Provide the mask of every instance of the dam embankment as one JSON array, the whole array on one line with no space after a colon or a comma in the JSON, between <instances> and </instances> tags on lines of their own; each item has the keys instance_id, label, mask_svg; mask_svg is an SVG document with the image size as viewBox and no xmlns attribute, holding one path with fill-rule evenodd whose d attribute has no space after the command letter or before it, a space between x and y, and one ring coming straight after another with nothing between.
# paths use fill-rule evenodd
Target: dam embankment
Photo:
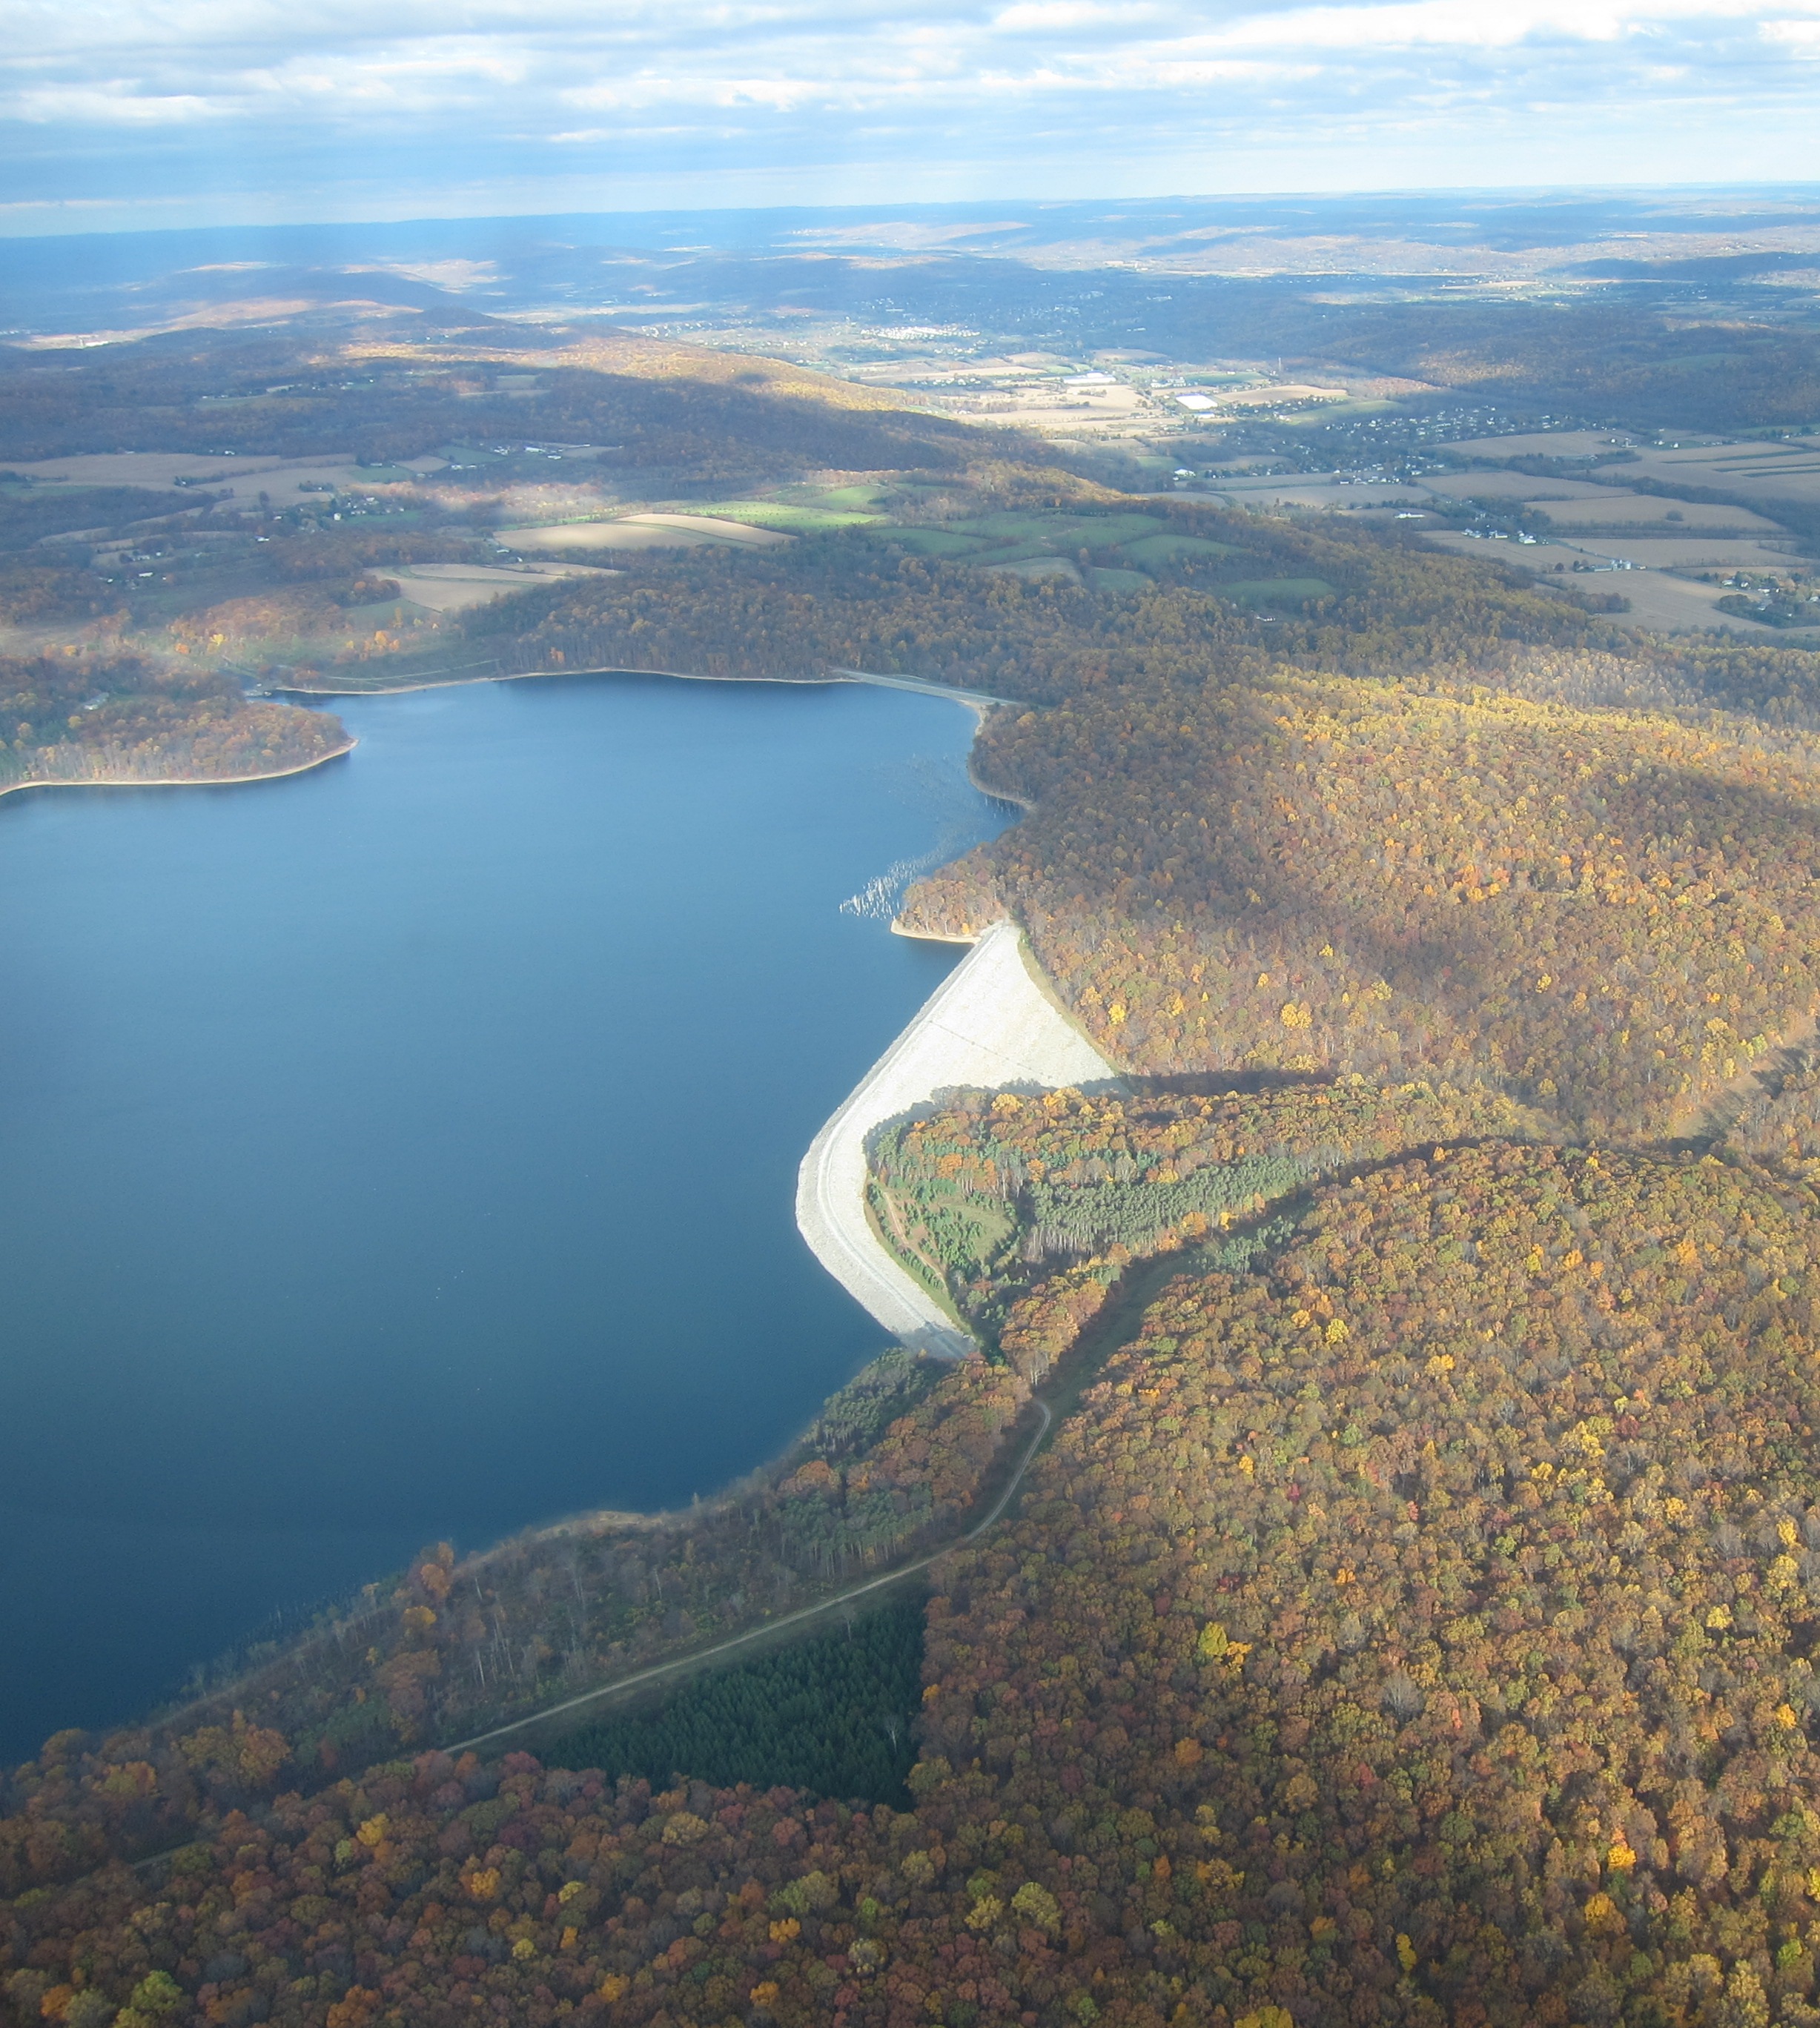
<instances>
[{"instance_id":1,"label":"dam embankment","mask_svg":"<svg viewBox=\"0 0 1820 2028\"><path fill-rule=\"evenodd\" d=\"M1038 983L1018 926L1006 920L988 928L815 1137L799 1170L796 1205L798 1228L818 1260L881 1326L906 1345L951 1358L972 1350L974 1341L925 1288L897 1262L873 1229L865 1205L868 1138L876 1127L954 1088L1054 1088L1110 1081L1118 1073Z\"/></svg>"}]
</instances>

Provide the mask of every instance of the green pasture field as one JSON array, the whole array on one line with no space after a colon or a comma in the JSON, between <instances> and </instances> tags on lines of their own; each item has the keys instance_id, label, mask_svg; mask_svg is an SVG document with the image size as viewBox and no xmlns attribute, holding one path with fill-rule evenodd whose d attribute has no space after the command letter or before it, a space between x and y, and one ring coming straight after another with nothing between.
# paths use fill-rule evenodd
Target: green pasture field
<instances>
[{"instance_id":1,"label":"green pasture field","mask_svg":"<svg viewBox=\"0 0 1820 2028\"><path fill-rule=\"evenodd\" d=\"M674 510L693 516L707 516L788 533L815 533L873 524L882 517L866 513L797 505L780 501L736 501L705 505L695 503Z\"/></svg>"},{"instance_id":2,"label":"green pasture field","mask_svg":"<svg viewBox=\"0 0 1820 2028\"><path fill-rule=\"evenodd\" d=\"M1245 555L1240 545L1173 531L1161 517L1131 512L1096 516L1006 510L934 527L873 525L869 532L924 555L998 568L1020 566L1019 575L1055 575L1040 568L1047 561L1072 561L1078 550L1117 556L1118 564L1088 568L1088 582L1098 590L1120 594L1145 589L1151 582L1146 568L1184 557L1226 557ZM1319 589L1279 594L1284 597L1331 596L1329 588L1312 579L1307 584Z\"/></svg>"},{"instance_id":3,"label":"green pasture field","mask_svg":"<svg viewBox=\"0 0 1820 2028\"><path fill-rule=\"evenodd\" d=\"M874 523L867 532L901 545L921 555L951 559L971 558L981 553L988 546L979 538L966 536L945 527L880 526Z\"/></svg>"},{"instance_id":4,"label":"green pasture field","mask_svg":"<svg viewBox=\"0 0 1820 2028\"><path fill-rule=\"evenodd\" d=\"M980 552L973 560L983 564L1001 565L1042 558L1056 560L1061 553L1057 545L1040 539L995 545Z\"/></svg>"},{"instance_id":5,"label":"green pasture field","mask_svg":"<svg viewBox=\"0 0 1820 2028\"><path fill-rule=\"evenodd\" d=\"M1002 541L1052 543L1065 541L1073 546L1099 549L1118 546L1142 538L1165 534L1168 524L1154 516L1130 513L1097 516L1051 514L1009 510L951 524L953 527L963 533L995 538Z\"/></svg>"},{"instance_id":6,"label":"green pasture field","mask_svg":"<svg viewBox=\"0 0 1820 2028\"><path fill-rule=\"evenodd\" d=\"M29 496L65 498L86 492L124 490L118 487L104 487L98 482L38 479L0 471L0 497L18 498ZM124 490L164 492L165 489L147 489L134 487Z\"/></svg>"},{"instance_id":7,"label":"green pasture field","mask_svg":"<svg viewBox=\"0 0 1820 2028\"><path fill-rule=\"evenodd\" d=\"M879 484L860 483L838 487L803 486L780 489L776 497L780 502L841 511L877 512L888 498L890 490Z\"/></svg>"},{"instance_id":8,"label":"green pasture field","mask_svg":"<svg viewBox=\"0 0 1820 2028\"><path fill-rule=\"evenodd\" d=\"M331 635L339 634L344 627L350 633L371 632L379 629L390 631L405 624L407 617L400 608L412 602L402 597L346 609L343 623L325 631Z\"/></svg>"},{"instance_id":9,"label":"green pasture field","mask_svg":"<svg viewBox=\"0 0 1820 2028\"><path fill-rule=\"evenodd\" d=\"M1038 555L983 560L980 567L988 570L1015 575L1030 579L1065 577L1073 580L1077 578L1077 568L1070 558L1044 553Z\"/></svg>"},{"instance_id":10,"label":"green pasture field","mask_svg":"<svg viewBox=\"0 0 1820 2028\"><path fill-rule=\"evenodd\" d=\"M1152 535L1121 545L1121 553L1130 562L1140 565L1164 563L1180 556L1196 555L1217 556L1243 554L1239 546L1208 538L1171 533Z\"/></svg>"}]
</instances>

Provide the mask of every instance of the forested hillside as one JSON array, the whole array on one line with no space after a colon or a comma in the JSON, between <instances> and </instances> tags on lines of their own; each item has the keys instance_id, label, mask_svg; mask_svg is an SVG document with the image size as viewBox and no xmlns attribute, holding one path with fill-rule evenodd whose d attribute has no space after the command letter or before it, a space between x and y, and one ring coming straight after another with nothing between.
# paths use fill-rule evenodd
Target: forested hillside
<instances>
[{"instance_id":1,"label":"forested hillside","mask_svg":"<svg viewBox=\"0 0 1820 2028\"><path fill-rule=\"evenodd\" d=\"M1815 749L1811 736L1616 710L1592 712L1488 694L1472 701L1284 675L1273 683L1085 698L1062 710L999 718L982 737L981 778L1038 804L1025 823L911 894L906 920L946 934L1011 913L1028 926L1037 953L1099 1043L1114 1060L1153 1073L1238 1068L1491 1076L1583 1128L1617 1135L1677 1131L1711 1094L1763 1058L1820 1006L1820 917L1814 913Z\"/></svg>"},{"instance_id":2,"label":"forested hillside","mask_svg":"<svg viewBox=\"0 0 1820 2028\"><path fill-rule=\"evenodd\" d=\"M117 1856L142 1857L295 1785L307 1792L345 1773L496 1725L812 1604L838 1589L953 1540L992 1487L1029 1403L1029 1388L1010 1369L973 1360L957 1367L894 1351L836 1394L791 1453L712 1500L675 1515L588 1515L458 1561L447 1544L428 1545L408 1567L285 1648L258 1650L226 1671L225 1688L147 1724L93 1739L63 1734L0 1786L0 1897L65 1882Z\"/></svg>"},{"instance_id":3,"label":"forested hillside","mask_svg":"<svg viewBox=\"0 0 1820 2028\"><path fill-rule=\"evenodd\" d=\"M1711 1160L1669 1160L1496 1143L1388 1164L1321 1190L1285 1248L1260 1271L1178 1278L1063 1427L1014 1523L947 1563L930 1608L914 1811L810 1803L781 1789L676 1787L431 1753L199 1823L198 1841L146 1874L115 1867L73 1889L16 1900L5 1920L13 2015L135 2028L144 2020L454 2023L480 2004L521 2021L1132 2023L1811 2022L1820 1845L1812 1742L1820 1696L1809 1655L1820 1590L1811 1201ZM54 1741L36 1779L48 1798L71 1744ZM149 1794L154 1770L127 1762L113 1785Z\"/></svg>"},{"instance_id":4,"label":"forested hillside","mask_svg":"<svg viewBox=\"0 0 1820 2028\"><path fill-rule=\"evenodd\" d=\"M333 451L376 464L434 451L450 439L525 439L612 446L615 466L684 472L697 481L750 482L824 465L857 469L965 464L975 438L966 425L914 413L896 398L776 361L635 338L563 342L480 318L433 346L325 334L192 332L95 351L0 349L0 461L24 463L94 451L146 450L292 457Z\"/></svg>"},{"instance_id":5,"label":"forested hillside","mask_svg":"<svg viewBox=\"0 0 1820 2028\"><path fill-rule=\"evenodd\" d=\"M1811 421L1820 398L1820 350L1811 331L1730 316L1704 319L1679 305L1667 316L1591 294L1576 301L1522 305L1495 302L1352 305L1325 312L1313 345L1307 322L1290 341L1339 363L1410 374L1450 388L1637 426L1718 431ZM1650 273L1648 262L1601 264L1633 279Z\"/></svg>"},{"instance_id":6,"label":"forested hillside","mask_svg":"<svg viewBox=\"0 0 1820 2028\"><path fill-rule=\"evenodd\" d=\"M1200 686L1262 661L1303 657L1362 673L1466 674L1521 642L1565 649L1602 642L1611 630L1566 597L1540 594L1499 569L1360 531L1303 527L1175 500L1141 502L1149 535L1132 535L1134 502L1060 472L980 464L941 496L945 518L824 535L783 550L641 554L618 577L535 591L474 616L467 633L513 668L667 668L704 674L802 675L842 666L917 675L1045 705L1124 684ZM936 549L930 538L1011 516L1014 509L1029 539L999 553L1012 562L1054 557L1064 571L1032 579L968 557L969 537Z\"/></svg>"},{"instance_id":7,"label":"forested hillside","mask_svg":"<svg viewBox=\"0 0 1820 2028\"><path fill-rule=\"evenodd\" d=\"M1381 1085L1355 1075L1336 1085L1308 1080L1247 1094L1204 1095L1142 1088L1131 1094L962 1094L933 1112L880 1130L870 1148L874 1222L910 1271L943 1293L1027 1380L1040 1381L1103 1302L1130 1261L1193 1247L1242 1265L1278 1228L1262 1221L1315 1179L1426 1145L1547 1131L1547 1123L1492 1090Z\"/></svg>"},{"instance_id":8,"label":"forested hillside","mask_svg":"<svg viewBox=\"0 0 1820 2028\"><path fill-rule=\"evenodd\" d=\"M133 657L0 657L0 790L28 784L228 780L291 772L346 751L354 743L338 719L326 712L246 699L232 681L208 670L154 671Z\"/></svg>"},{"instance_id":9,"label":"forested hillside","mask_svg":"<svg viewBox=\"0 0 1820 2028\"><path fill-rule=\"evenodd\" d=\"M1581 1131L1650 1136L1684 1130L1719 1091L1799 1031L1818 1005L1811 894L1816 661L1801 649L1650 640L1481 564L1436 555L1383 533L1276 523L1177 501L1146 504L1145 519L1176 531L1172 550L1132 532L1132 504L1062 475L979 469L973 493L1013 503L996 515L820 535L784 551L643 558L620 575L528 594L470 620L468 637L519 668L628 667L799 676L849 666L984 689L1039 708L999 712L984 728L975 768L980 780L1035 807L1023 824L911 894L906 926L950 937L1014 916L1071 1006L1110 1059L1143 1074L1343 1071L1490 1080ZM910 540L1019 518L1073 574L1025 578Z\"/></svg>"}]
</instances>

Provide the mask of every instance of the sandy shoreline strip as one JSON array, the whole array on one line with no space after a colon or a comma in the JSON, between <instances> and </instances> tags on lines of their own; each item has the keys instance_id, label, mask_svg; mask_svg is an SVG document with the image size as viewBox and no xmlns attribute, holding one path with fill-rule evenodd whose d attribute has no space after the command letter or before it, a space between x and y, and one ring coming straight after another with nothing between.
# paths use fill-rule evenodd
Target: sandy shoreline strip
<instances>
[{"instance_id":1,"label":"sandy shoreline strip","mask_svg":"<svg viewBox=\"0 0 1820 2028\"><path fill-rule=\"evenodd\" d=\"M988 929L816 1136L800 1167L796 1202L798 1228L819 1261L883 1327L906 1345L953 1359L974 1349L974 1340L894 1258L873 1230L866 1207L866 1139L875 1128L953 1087L1046 1090L1114 1080L1118 1074L1036 982L1017 924L1004 920Z\"/></svg>"},{"instance_id":2,"label":"sandy shoreline strip","mask_svg":"<svg viewBox=\"0 0 1820 2028\"><path fill-rule=\"evenodd\" d=\"M321 768L352 751L358 740L350 737L345 746L298 763L257 773L230 775L194 775L160 777L89 777L67 779L18 781L0 785L0 795L35 790L69 789L154 789L237 786L283 779Z\"/></svg>"}]
</instances>

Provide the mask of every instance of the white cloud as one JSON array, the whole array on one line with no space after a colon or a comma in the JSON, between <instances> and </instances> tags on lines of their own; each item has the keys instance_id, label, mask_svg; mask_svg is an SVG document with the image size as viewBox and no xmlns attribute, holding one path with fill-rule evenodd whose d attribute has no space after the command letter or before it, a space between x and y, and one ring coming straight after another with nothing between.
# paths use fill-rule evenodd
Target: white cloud
<instances>
[{"instance_id":1,"label":"white cloud","mask_svg":"<svg viewBox=\"0 0 1820 2028\"><path fill-rule=\"evenodd\" d=\"M1779 44L1796 55L1805 57L1820 57L1820 21L1781 20L1762 23L1759 31L1766 40Z\"/></svg>"},{"instance_id":2,"label":"white cloud","mask_svg":"<svg viewBox=\"0 0 1820 2028\"><path fill-rule=\"evenodd\" d=\"M87 198L98 175L157 179L181 136L239 133L297 174L357 150L387 161L446 160L473 177L516 187L544 161L593 152L617 176L754 171L826 181L828 165L861 161L909 195L936 186L957 161L1010 165L1040 194L1037 159L1083 173L1097 160L1104 189L1166 147L1193 185L1238 160L1309 164L1410 135L1469 182L1541 107L1561 123L1544 157L1551 180L1587 177L1608 154L1600 134L1654 132L1651 146L1681 178L1737 175L1742 142L1766 150L1785 130L1811 148L1791 57L1820 57L1820 0L1331 0L1273 6L1254 0L12 0L0 61L0 160L13 186L28 165L45 200ZM7 165L7 124L21 141ZM1386 154L1378 181L1399 173Z\"/></svg>"},{"instance_id":3,"label":"white cloud","mask_svg":"<svg viewBox=\"0 0 1820 2028\"><path fill-rule=\"evenodd\" d=\"M20 92L12 102L13 117L35 124L58 122L135 126L187 124L220 116L226 109L217 101L194 94L159 94L139 91L129 83L107 81L90 85L50 86Z\"/></svg>"},{"instance_id":4,"label":"white cloud","mask_svg":"<svg viewBox=\"0 0 1820 2028\"><path fill-rule=\"evenodd\" d=\"M1004 9L994 18L992 26L999 31L1014 34L1064 32L1081 28L1132 28L1168 18L1166 10L1156 6L1106 4L1106 0L1021 0Z\"/></svg>"},{"instance_id":5,"label":"white cloud","mask_svg":"<svg viewBox=\"0 0 1820 2028\"><path fill-rule=\"evenodd\" d=\"M1506 0L1494 7L1481 0L1393 0L1393 4L1316 6L1274 13L1261 13L1199 39L1216 46L1359 51L1421 46L1474 50L1505 50L1531 40L1606 43L1651 34L1671 24L1747 20L1768 11L1761 0Z\"/></svg>"}]
</instances>

